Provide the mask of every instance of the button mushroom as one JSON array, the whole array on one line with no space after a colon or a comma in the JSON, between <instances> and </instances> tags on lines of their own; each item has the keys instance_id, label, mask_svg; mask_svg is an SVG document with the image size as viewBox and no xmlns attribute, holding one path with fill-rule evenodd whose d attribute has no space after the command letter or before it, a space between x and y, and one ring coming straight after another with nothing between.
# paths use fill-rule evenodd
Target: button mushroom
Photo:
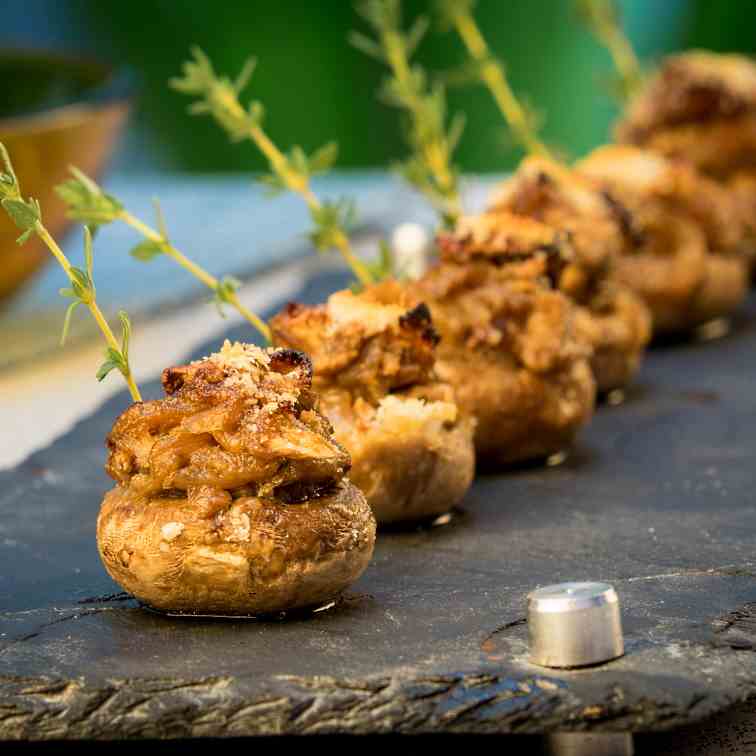
<instances>
[{"instance_id":1,"label":"button mushroom","mask_svg":"<svg viewBox=\"0 0 756 756\"><path fill-rule=\"evenodd\" d=\"M305 354L285 349L264 351L254 346L226 342L220 352L188 365L164 370L162 380L166 398L132 405L116 421L108 438L109 456L106 469L118 484L104 498L97 525L98 546L107 571L121 586L149 606L162 610L234 615L261 614L323 604L335 598L364 571L372 555L376 524L363 495L348 479L350 456L334 438L330 424L319 412L311 385L311 364Z\"/></svg>"},{"instance_id":2,"label":"button mushroom","mask_svg":"<svg viewBox=\"0 0 756 756\"><path fill-rule=\"evenodd\" d=\"M333 424L336 438L349 450L352 460L351 480L363 491L379 523L413 520L445 513L461 500L472 482L474 471L474 450L472 440L472 421L459 413L451 387L435 375L435 351L437 339L427 306L414 304L405 287L395 281L385 281L356 294L346 290L333 294L324 305L313 307L293 304L270 321L275 344L306 350L312 357L314 368L313 385L321 397L321 409Z\"/></svg>"}]
</instances>

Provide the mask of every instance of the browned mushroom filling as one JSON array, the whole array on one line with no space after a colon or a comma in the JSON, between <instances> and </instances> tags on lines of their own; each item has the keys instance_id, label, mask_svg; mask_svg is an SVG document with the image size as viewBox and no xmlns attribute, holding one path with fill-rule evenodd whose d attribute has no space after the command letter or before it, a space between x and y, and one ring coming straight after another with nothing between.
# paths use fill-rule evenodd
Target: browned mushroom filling
<instances>
[{"instance_id":1,"label":"browned mushroom filling","mask_svg":"<svg viewBox=\"0 0 756 756\"><path fill-rule=\"evenodd\" d=\"M703 51L693 51L667 58L645 88L631 104L622 123L618 126L617 135L620 141L642 143L656 130L688 124L705 124L721 119L734 119L748 112L756 112L756 64L745 56L716 54Z\"/></svg>"},{"instance_id":2,"label":"browned mushroom filling","mask_svg":"<svg viewBox=\"0 0 756 756\"><path fill-rule=\"evenodd\" d=\"M419 293L433 303L434 319L444 337L441 347L442 356L461 348L491 348L532 370L546 372L590 355L590 347L575 331L570 301L552 288L574 255L568 235L526 217L498 213L462 218L454 231L440 234L438 238L442 261L419 282Z\"/></svg>"},{"instance_id":3,"label":"browned mushroom filling","mask_svg":"<svg viewBox=\"0 0 756 756\"><path fill-rule=\"evenodd\" d=\"M756 62L743 55L726 55L700 51L694 51L667 58L646 85L630 103L615 130L616 141L645 146L667 156L684 158L706 173L724 179L736 171L756 166Z\"/></svg>"},{"instance_id":4,"label":"browned mushroom filling","mask_svg":"<svg viewBox=\"0 0 756 756\"><path fill-rule=\"evenodd\" d=\"M450 387L439 385L434 373L435 353L438 337L432 325L428 308L423 304L415 304L404 286L396 281L385 281L357 294L347 291L338 292L330 297L327 304L311 307L293 304L271 320L275 343L305 351L311 356L314 367L313 386L321 396L324 412L331 418L338 429L370 422L375 416L376 408L390 395L401 395L431 400L454 401Z\"/></svg>"},{"instance_id":5,"label":"browned mushroom filling","mask_svg":"<svg viewBox=\"0 0 756 756\"><path fill-rule=\"evenodd\" d=\"M594 297L601 294L605 297L602 287L611 274L614 260L629 246L637 245L640 241L638 229L629 209L615 196L590 180L550 160L535 157L524 160L515 175L500 188L492 203L491 212L513 213L533 218L568 234L572 247L572 254L557 282L558 288L579 304L589 305Z\"/></svg>"},{"instance_id":6,"label":"browned mushroom filling","mask_svg":"<svg viewBox=\"0 0 756 756\"><path fill-rule=\"evenodd\" d=\"M729 315L739 304L747 293L748 259L743 253L747 227L743 222L745 213L739 203L738 193L704 175L688 162L659 154L648 149L629 145L606 145L596 150L578 164L577 169L605 186L631 208L637 226L641 229L643 242L618 262L618 276L644 298L654 315L654 324L657 331L670 331L688 329L711 318Z\"/></svg>"},{"instance_id":7,"label":"browned mushroom filling","mask_svg":"<svg viewBox=\"0 0 756 756\"><path fill-rule=\"evenodd\" d=\"M311 389L312 366L307 356L290 349L269 350L227 341L219 353L185 366L165 369L161 379L167 398L134 404L119 417L107 439L109 454L106 470L118 483L139 497L175 495L188 498L189 504L204 509L209 517L228 506L235 497L252 496L294 503L331 492L350 469L350 456L333 438L330 423L316 410L316 396Z\"/></svg>"}]
</instances>

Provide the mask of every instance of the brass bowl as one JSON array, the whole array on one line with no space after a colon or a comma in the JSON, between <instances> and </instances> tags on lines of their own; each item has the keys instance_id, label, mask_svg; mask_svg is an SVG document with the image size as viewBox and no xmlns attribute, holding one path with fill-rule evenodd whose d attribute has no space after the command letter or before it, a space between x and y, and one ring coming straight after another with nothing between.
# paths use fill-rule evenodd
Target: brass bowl
<instances>
[{"instance_id":1,"label":"brass bowl","mask_svg":"<svg viewBox=\"0 0 756 756\"><path fill-rule=\"evenodd\" d=\"M111 155L130 108L130 89L124 75L101 63L46 53L0 51L0 79L3 83L0 105L0 139L8 148L24 194L40 201L46 226L57 239L69 226L63 203L54 192L54 187L67 178L69 165L75 165L91 176L99 176ZM49 258L49 254L37 237L32 237L23 247L15 244L20 232L3 212L0 216L0 301L6 299L34 275Z\"/></svg>"}]
</instances>

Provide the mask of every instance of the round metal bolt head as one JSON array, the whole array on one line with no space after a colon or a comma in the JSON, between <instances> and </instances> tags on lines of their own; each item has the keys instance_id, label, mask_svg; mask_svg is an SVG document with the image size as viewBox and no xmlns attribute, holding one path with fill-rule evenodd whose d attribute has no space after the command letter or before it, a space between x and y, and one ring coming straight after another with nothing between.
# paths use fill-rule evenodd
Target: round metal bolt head
<instances>
[{"instance_id":1,"label":"round metal bolt head","mask_svg":"<svg viewBox=\"0 0 756 756\"><path fill-rule=\"evenodd\" d=\"M624 655L624 646L618 597L613 587L607 583L589 582L572 582L549 586L533 591L528 597L528 624L530 640L530 661L543 667L570 668L600 664Z\"/></svg>"}]
</instances>

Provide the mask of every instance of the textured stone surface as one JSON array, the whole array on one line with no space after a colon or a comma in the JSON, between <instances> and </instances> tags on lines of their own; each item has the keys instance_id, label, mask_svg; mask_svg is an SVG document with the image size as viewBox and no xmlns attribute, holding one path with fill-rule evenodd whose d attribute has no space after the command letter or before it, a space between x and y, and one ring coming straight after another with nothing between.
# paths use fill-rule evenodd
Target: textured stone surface
<instances>
[{"instance_id":1,"label":"textured stone surface","mask_svg":"<svg viewBox=\"0 0 756 756\"><path fill-rule=\"evenodd\" d=\"M710 343L670 346L652 351L637 388L623 405L602 408L564 465L479 477L461 509L444 525L427 525L382 533L371 568L337 606L321 613L278 621L171 618L147 611L120 593L99 564L94 536L96 512L109 482L102 471L104 435L128 398L120 395L64 437L11 472L0 473L0 738L79 738L234 735L281 732L490 731L542 733L557 730L656 730L692 723L756 692L756 505L752 488L756 434L756 328L753 305L727 338ZM526 592L539 585L573 579L599 579L613 582L623 603L627 656L588 671L557 673L528 665L524 605ZM316 280L304 295L313 302L342 282L331 278Z\"/></svg>"}]
</instances>

